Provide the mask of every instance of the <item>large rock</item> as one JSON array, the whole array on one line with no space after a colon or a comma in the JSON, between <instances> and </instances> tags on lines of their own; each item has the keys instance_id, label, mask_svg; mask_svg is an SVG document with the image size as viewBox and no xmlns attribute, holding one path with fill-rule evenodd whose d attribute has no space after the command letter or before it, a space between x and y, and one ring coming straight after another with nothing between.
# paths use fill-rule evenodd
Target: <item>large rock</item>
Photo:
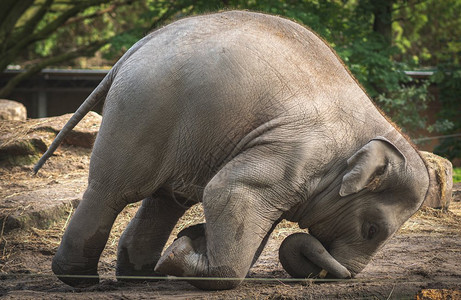
<instances>
[{"instance_id":1,"label":"large rock","mask_svg":"<svg viewBox=\"0 0 461 300\"><path fill-rule=\"evenodd\" d=\"M453 180L452 173L453 175L453 170L451 162L446 159L429 152L422 151L420 152L427 163L430 177L430 184L427 196L423 205L428 207L441 209L443 210L447 210L451 201L452 196Z\"/></svg>"},{"instance_id":2,"label":"large rock","mask_svg":"<svg viewBox=\"0 0 461 300\"><path fill-rule=\"evenodd\" d=\"M0 120L9 120L22 121L26 120L27 116L27 112L25 106L22 104L18 102L10 100L2 99L0 99Z\"/></svg>"},{"instance_id":3,"label":"large rock","mask_svg":"<svg viewBox=\"0 0 461 300\"><path fill-rule=\"evenodd\" d=\"M16 121L12 120L6 121L0 121L0 163L7 163L15 165L27 165L35 162L49 146L55 137L72 115L72 114L61 115L63 116L38 119L31 119L23 121ZM102 117L98 114L94 112L90 112L85 117L66 137L63 143L76 146L91 148L97 135Z\"/></svg>"},{"instance_id":4,"label":"large rock","mask_svg":"<svg viewBox=\"0 0 461 300\"><path fill-rule=\"evenodd\" d=\"M71 114L55 117L22 121L0 121L0 231L5 233L17 228L47 228L55 222L69 216L81 199L87 184L89 158L91 151L82 147L89 148L93 145L101 120L101 115L91 112L75 127L65 140L64 143L81 147L76 147L70 148L50 161L41 173L32 175L32 164L36 162L71 116ZM11 164L22 164L27 166L11 166Z\"/></svg>"},{"instance_id":5,"label":"large rock","mask_svg":"<svg viewBox=\"0 0 461 300\"><path fill-rule=\"evenodd\" d=\"M18 228L27 229L31 227L41 229L47 228L55 222L64 218L70 214L74 208L76 208L82 198L87 182L86 178L82 177L62 184L58 184L48 187L35 190L25 190L24 192L12 194L0 200L1 207L0 214L0 223L5 233Z\"/></svg>"}]
</instances>

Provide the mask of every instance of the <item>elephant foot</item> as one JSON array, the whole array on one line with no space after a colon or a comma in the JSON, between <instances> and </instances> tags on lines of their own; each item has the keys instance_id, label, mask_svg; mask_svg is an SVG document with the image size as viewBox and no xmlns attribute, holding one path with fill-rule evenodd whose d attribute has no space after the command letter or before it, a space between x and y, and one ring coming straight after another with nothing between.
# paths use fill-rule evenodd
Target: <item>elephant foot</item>
<instances>
[{"instance_id":1,"label":"elephant foot","mask_svg":"<svg viewBox=\"0 0 461 300\"><path fill-rule=\"evenodd\" d=\"M199 261L204 260L203 255L196 253L192 245L192 240L187 236L182 236L174 241L172 245L167 249L157 263L155 267L154 271L162 274L183 277L189 277L196 276L196 271L199 264ZM203 265L200 269L204 270Z\"/></svg>"},{"instance_id":2,"label":"elephant foot","mask_svg":"<svg viewBox=\"0 0 461 300\"><path fill-rule=\"evenodd\" d=\"M179 232L177 237L170 247L165 251L163 255L159 260L155 268L155 271L165 274L182 277L195 276L198 270L202 270L203 273L207 264L206 251L205 224L202 223L188 227Z\"/></svg>"},{"instance_id":3,"label":"elephant foot","mask_svg":"<svg viewBox=\"0 0 461 300\"><path fill-rule=\"evenodd\" d=\"M99 276L97 272L97 266L88 268L87 266L83 266L75 264L72 265L63 263L55 256L52 262L52 270L57 277L64 283L70 286L78 288L83 288L95 285L99 283Z\"/></svg>"},{"instance_id":4,"label":"elephant foot","mask_svg":"<svg viewBox=\"0 0 461 300\"><path fill-rule=\"evenodd\" d=\"M221 290L234 288L240 284L243 278L237 278L236 273L231 267L222 266L218 267L214 267L210 266L206 253L206 241L205 236L200 234L203 230L203 225L199 224L186 229L179 233L178 237L164 253L155 267L155 271L167 275L182 277L190 277L186 279L190 284L200 289L207 290Z\"/></svg>"}]
</instances>

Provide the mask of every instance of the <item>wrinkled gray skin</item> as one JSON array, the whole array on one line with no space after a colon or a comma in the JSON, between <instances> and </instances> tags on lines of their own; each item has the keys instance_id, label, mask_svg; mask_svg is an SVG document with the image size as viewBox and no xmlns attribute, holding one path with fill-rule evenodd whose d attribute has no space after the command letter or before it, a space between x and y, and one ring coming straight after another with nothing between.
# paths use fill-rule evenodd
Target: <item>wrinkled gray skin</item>
<instances>
[{"instance_id":1,"label":"wrinkled gray skin","mask_svg":"<svg viewBox=\"0 0 461 300\"><path fill-rule=\"evenodd\" d=\"M310 235L298 234L288 237L280 251L281 263L292 276L302 277L324 275L336 278L349 278L359 273L383 244L420 206L428 188L428 176L425 164L417 152L376 108L330 48L311 31L290 21L277 17L247 12L225 12L181 20L148 35L129 50L74 115L34 170L39 169L71 128L99 101L105 99L104 116L92 153L87 190L68 227L53 261L53 271L66 283L77 286L96 283L98 279L70 278L62 275L97 274L97 264L116 216L128 204L144 199L138 213L125 230L118 245L117 276L166 274L180 276L237 278L235 280L189 281L201 289L228 289L238 285L260 253L272 229L282 219L298 222L302 228L309 228ZM165 242L177 221L192 204L203 202L206 224L189 228L161 255Z\"/></svg>"}]
</instances>

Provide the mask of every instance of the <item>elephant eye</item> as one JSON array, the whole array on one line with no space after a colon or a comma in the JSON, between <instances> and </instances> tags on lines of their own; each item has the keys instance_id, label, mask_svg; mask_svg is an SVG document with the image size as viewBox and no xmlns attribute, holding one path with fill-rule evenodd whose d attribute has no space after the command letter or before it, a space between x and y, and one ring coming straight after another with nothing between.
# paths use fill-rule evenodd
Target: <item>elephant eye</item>
<instances>
[{"instance_id":1,"label":"elephant eye","mask_svg":"<svg viewBox=\"0 0 461 300\"><path fill-rule=\"evenodd\" d=\"M384 174L387 168L387 164L386 164L382 166L376 170L375 174L376 176L380 176Z\"/></svg>"},{"instance_id":2,"label":"elephant eye","mask_svg":"<svg viewBox=\"0 0 461 300\"><path fill-rule=\"evenodd\" d=\"M368 222L366 222L363 224L362 231L362 235L364 239L369 240L373 239L377 234L379 230L379 228L376 224Z\"/></svg>"},{"instance_id":3,"label":"elephant eye","mask_svg":"<svg viewBox=\"0 0 461 300\"><path fill-rule=\"evenodd\" d=\"M378 230L377 226L373 224L370 224L369 229L368 227L367 239L370 240L377 234Z\"/></svg>"}]
</instances>

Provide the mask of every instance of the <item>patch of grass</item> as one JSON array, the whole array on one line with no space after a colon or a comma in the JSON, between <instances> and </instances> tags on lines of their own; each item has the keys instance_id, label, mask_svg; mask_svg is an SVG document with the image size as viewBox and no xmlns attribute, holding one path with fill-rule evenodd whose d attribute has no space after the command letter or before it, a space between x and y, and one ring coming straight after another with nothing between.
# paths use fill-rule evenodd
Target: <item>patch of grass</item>
<instances>
[{"instance_id":1,"label":"patch of grass","mask_svg":"<svg viewBox=\"0 0 461 300\"><path fill-rule=\"evenodd\" d=\"M453 181L454 183L459 182L461 182L461 168L453 168Z\"/></svg>"}]
</instances>

